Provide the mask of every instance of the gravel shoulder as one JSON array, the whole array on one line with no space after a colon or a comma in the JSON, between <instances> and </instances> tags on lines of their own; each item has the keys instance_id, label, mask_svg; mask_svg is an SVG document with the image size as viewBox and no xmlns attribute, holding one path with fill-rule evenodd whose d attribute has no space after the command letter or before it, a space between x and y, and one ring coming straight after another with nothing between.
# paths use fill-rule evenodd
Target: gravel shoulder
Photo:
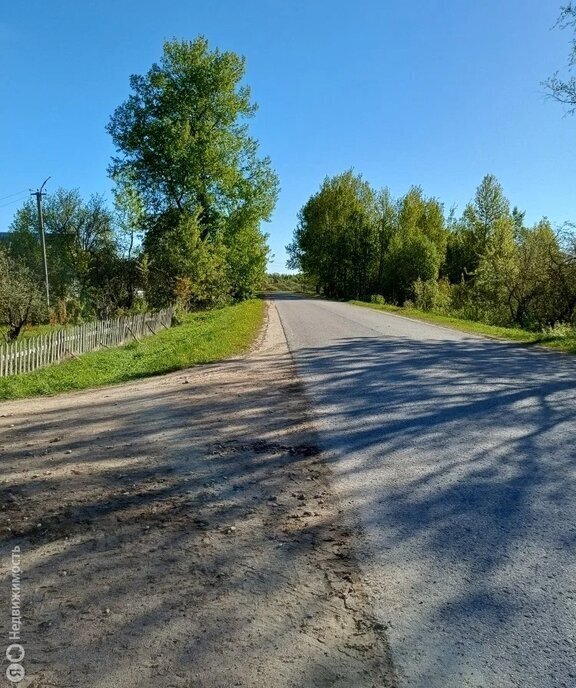
<instances>
[{"instance_id":1,"label":"gravel shoulder","mask_svg":"<svg viewBox=\"0 0 576 688\"><path fill-rule=\"evenodd\" d=\"M352 548L360 534L350 527L332 491L330 470L321 452L274 304L269 304L265 332L250 356L126 385L55 397L0 404L0 551L3 633L7 638L10 609L10 553L14 544L21 547L23 623L21 638L26 651L24 688L101 688L291 686L300 688L394 686L395 680L383 627L375 621Z\"/></svg>"}]
</instances>

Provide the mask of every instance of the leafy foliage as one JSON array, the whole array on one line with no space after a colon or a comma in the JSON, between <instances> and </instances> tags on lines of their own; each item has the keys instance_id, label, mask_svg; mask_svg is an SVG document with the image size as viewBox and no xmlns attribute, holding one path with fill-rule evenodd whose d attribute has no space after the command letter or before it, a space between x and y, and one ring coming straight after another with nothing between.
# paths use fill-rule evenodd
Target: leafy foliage
<instances>
[{"instance_id":1,"label":"leafy foliage","mask_svg":"<svg viewBox=\"0 0 576 688\"><path fill-rule=\"evenodd\" d=\"M289 266L301 270L316 281L317 289L333 297L357 297L380 292L394 300L408 298L413 281L419 277L426 280L437 277L447 238L441 206L436 200L425 198L420 188L414 187L399 202L394 202L387 188L377 193L359 176L349 172L325 180L319 192L310 198L301 211L293 242L287 248L290 257Z\"/></svg>"},{"instance_id":2,"label":"leafy foliage","mask_svg":"<svg viewBox=\"0 0 576 688\"><path fill-rule=\"evenodd\" d=\"M113 114L107 127L118 150L109 170L115 184L113 212L99 195L83 200L77 190L59 189L45 197L44 210L49 277L53 307L49 316L51 322L64 323L111 316L145 308L176 303L183 309L195 310L222 306L233 300L249 299L263 284L268 250L265 234L260 231L261 222L269 219L276 202L279 184L267 158L258 156L258 142L249 135L247 122L257 111L244 80L245 59L231 52L210 51L206 40L201 37L192 42L175 40L165 43L162 59L145 74L131 76L131 95ZM36 203L29 201L16 213L9 236L8 249L14 274L12 284L23 278L36 289L44 280ZM35 312L32 306L24 311L30 319Z\"/></svg>"},{"instance_id":3,"label":"leafy foliage","mask_svg":"<svg viewBox=\"0 0 576 688\"><path fill-rule=\"evenodd\" d=\"M295 232L294 241L287 248L290 258L289 267L300 270L314 277L319 287L329 296L341 296L367 294L375 278L378 267L375 254L378 244L377 212L375 195L369 184L350 171L332 178L326 178L319 192L310 198L300 212L298 227Z\"/></svg>"},{"instance_id":4,"label":"leafy foliage","mask_svg":"<svg viewBox=\"0 0 576 688\"><path fill-rule=\"evenodd\" d=\"M133 75L130 80L132 94L112 115L108 128L118 152L110 168L113 178L128 179L142 201L145 218L144 249L150 264L148 287L152 301L161 305L172 298L176 278L189 279L193 286L189 304L199 308L224 302L229 298L246 299L259 287L264 277L267 252L265 237L259 230L260 222L269 219L276 202L278 183L268 158L258 158L258 144L248 133L247 120L254 115L257 106L251 102L249 87L241 85L245 71L245 60L232 52L210 51L206 39L201 37L193 41L166 41L160 63L153 65L146 75ZM155 279L164 274L166 283Z\"/></svg>"},{"instance_id":5,"label":"leafy foliage","mask_svg":"<svg viewBox=\"0 0 576 688\"><path fill-rule=\"evenodd\" d=\"M263 288L266 291L308 292L313 291L314 287L306 277L300 273L294 274L289 274L271 273L266 276Z\"/></svg>"},{"instance_id":6,"label":"leafy foliage","mask_svg":"<svg viewBox=\"0 0 576 688\"><path fill-rule=\"evenodd\" d=\"M392 240L384 258L384 281L385 293L390 294L393 300L402 302L412 295L412 286L417 280L426 281L437 279L441 257L434 243L420 232L397 233Z\"/></svg>"},{"instance_id":7,"label":"leafy foliage","mask_svg":"<svg viewBox=\"0 0 576 688\"><path fill-rule=\"evenodd\" d=\"M44 206L44 215L51 295L54 302L76 302L81 304L81 318L108 317L118 308L126 305L127 300L124 265L118 255L112 215L101 196L92 196L85 203L77 190L58 189L55 193L47 195ZM10 254L15 261L27 267L39 283L44 278L38 233L38 222L36 205L31 200L17 212L11 226L8 245Z\"/></svg>"},{"instance_id":8,"label":"leafy foliage","mask_svg":"<svg viewBox=\"0 0 576 688\"><path fill-rule=\"evenodd\" d=\"M146 281L147 289L152 306L157 306L173 301L176 296L183 299L182 284L184 279L189 286L188 297L183 305L189 308L201 308L212 307L223 304L229 293L229 284L227 280L224 245L220 242L201 239L201 229L197 219L188 215L172 211L161 216L154 227L149 228L145 238L144 249L150 258L147 269Z\"/></svg>"},{"instance_id":9,"label":"leafy foliage","mask_svg":"<svg viewBox=\"0 0 576 688\"><path fill-rule=\"evenodd\" d=\"M306 276L316 281L317 289L328 295L348 298L361 296L374 302L413 304L418 309L457 316L499 326L519 325L525 328L542 329L560 322L573 323L576 310L576 244L570 237L561 241L545 218L531 228L524 225L524 213L511 206L494 175L486 175L459 219L452 212L446 220L439 200L426 198L419 187L413 187L398 202L392 199L388 190L376 193L359 177L348 173L325 180L320 190L302 209L292 244L288 247L291 267L300 268ZM359 245L364 251L354 251Z\"/></svg>"}]
</instances>

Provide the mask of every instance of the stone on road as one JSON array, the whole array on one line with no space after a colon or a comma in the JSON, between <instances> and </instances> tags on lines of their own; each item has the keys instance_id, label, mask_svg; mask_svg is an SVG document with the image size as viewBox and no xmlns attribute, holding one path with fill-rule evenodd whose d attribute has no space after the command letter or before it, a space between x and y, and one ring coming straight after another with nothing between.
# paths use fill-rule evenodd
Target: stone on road
<instances>
[{"instance_id":1,"label":"stone on road","mask_svg":"<svg viewBox=\"0 0 576 688\"><path fill-rule=\"evenodd\" d=\"M385 624L401 688L575 688L576 680L576 362L572 357L470 335L351 305L278 295L275 299L291 349L314 406L323 446L331 455L343 508L363 526L365 542L357 545L381 623Z\"/></svg>"}]
</instances>

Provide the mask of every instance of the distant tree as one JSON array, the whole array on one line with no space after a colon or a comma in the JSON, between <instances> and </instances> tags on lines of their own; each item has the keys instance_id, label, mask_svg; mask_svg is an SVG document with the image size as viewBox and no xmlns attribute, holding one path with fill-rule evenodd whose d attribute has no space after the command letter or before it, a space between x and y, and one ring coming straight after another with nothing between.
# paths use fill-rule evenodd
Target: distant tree
<instances>
[{"instance_id":1,"label":"distant tree","mask_svg":"<svg viewBox=\"0 0 576 688\"><path fill-rule=\"evenodd\" d=\"M576 109L576 77L570 74L576 65L576 40L573 36L570 42L570 49L568 63L568 69L569 75L565 77L561 77L559 72L557 72L543 83L549 96L568 107L568 113L573 114ZM576 5L572 2L570 2L561 8L561 12L557 22L557 26L562 29L576 29Z\"/></svg>"},{"instance_id":2,"label":"distant tree","mask_svg":"<svg viewBox=\"0 0 576 688\"><path fill-rule=\"evenodd\" d=\"M516 206L512 209L511 218L514 224L516 238L519 238L522 234L525 228L524 222L525 218L525 211L520 211Z\"/></svg>"},{"instance_id":3,"label":"distant tree","mask_svg":"<svg viewBox=\"0 0 576 688\"><path fill-rule=\"evenodd\" d=\"M514 320L515 309L519 278L520 265L517 246L515 242L513 221L508 218L500 218L495 221L488 239L485 250L480 259L475 278L474 288L476 292L485 303L490 322L494 324L503 325L511 324Z\"/></svg>"},{"instance_id":4,"label":"distant tree","mask_svg":"<svg viewBox=\"0 0 576 688\"><path fill-rule=\"evenodd\" d=\"M25 266L32 275L39 281L43 278L43 265L36 203L30 199L17 211L10 227L11 231L8 233L7 248L10 257L19 264Z\"/></svg>"},{"instance_id":5,"label":"distant tree","mask_svg":"<svg viewBox=\"0 0 576 688\"><path fill-rule=\"evenodd\" d=\"M375 195L369 184L349 170L340 175L325 179L318 193L311 197L299 213L299 225L295 231L293 241L287 248L289 256L289 267L300 270L315 280L318 287L330 296L357 296L369 293L376 281L378 266L378 214Z\"/></svg>"},{"instance_id":6,"label":"distant tree","mask_svg":"<svg viewBox=\"0 0 576 688\"><path fill-rule=\"evenodd\" d=\"M25 265L19 264L9 257L4 250L0 248L0 324L8 327L7 340L13 340L17 339L22 329L27 323L41 320L47 313L44 294L31 272Z\"/></svg>"},{"instance_id":7,"label":"distant tree","mask_svg":"<svg viewBox=\"0 0 576 688\"><path fill-rule=\"evenodd\" d=\"M473 280L477 268L488 247L491 238L496 230L497 223L502 220L513 219L516 228L523 222L523 214L516 209L511 214L509 203L504 194L502 187L493 175L486 175L477 189L475 194L474 201L466 205L461 219L455 222L450 226L447 239L445 275L454 283L464 280Z\"/></svg>"},{"instance_id":8,"label":"distant tree","mask_svg":"<svg viewBox=\"0 0 576 688\"><path fill-rule=\"evenodd\" d=\"M413 296L412 290L415 280L428 281L438 279L439 266L443 263L446 249L447 234L442 206L435 198L426 198L420 187L413 187L398 201L396 217L387 223L393 229L388 238L388 244L380 263L380 281L376 290L395 301L401 302Z\"/></svg>"},{"instance_id":9,"label":"distant tree","mask_svg":"<svg viewBox=\"0 0 576 688\"><path fill-rule=\"evenodd\" d=\"M453 223L450 227L448 234L445 262L443 270L443 274L453 283L459 283L463 281L468 281L472 279L479 260L476 244L473 234L465 222L460 220Z\"/></svg>"},{"instance_id":10,"label":"distant tree","mask_svg":"<svg viewBox=\"0 0 576 688\"><path fill-rule=\"evenodd\" d=\"M265 237L259 231L260 222L270 219L278 194L278 181L268 158L258 156L258 143L248 133L247 121L255 114L256 106L251 100L249 87L242 84L245 72L245 59L231 52L210 51L206 39L201 36L193 41L166 41L160 63L153 65L146 75L133 75L130 80L132 94L113 114L107 127L118 152L110 168L112 177L128 177L142 199L147 218L146 231L155 235L144 243L147 252L167 243L158 236L163 229L171 236L183 226L196 225L198 232L197 241L206 242L205 255L223 254L227 267L230 293L238 297L249 295L264 275L266 260ZM149 254L150 262L164 263L165 253L161 259ZM172 275L185 279L190 275Z\"/></svg>"},{"instance_id":11,"label":"distant tree","mask_svg":"<svg viewBox=\"0 0 576 688\"><path fill-rule=\"evenodd\" d=\"M412 187L404 197L399 201L398 230L406 234L420 233L432 242L435 246L438 254L443 257L446 250L447 234L442 204L436 198L426 198L421 187Z\"/></svg>"},{"instance_id":12,"label":"distant tree","mask_svg":"<svg viewBox=\"0 0 576 688\"><path fill-rule=\"evenodd\" d=\"M389 188L384 188L376 194L376 206L378 237L378 245L377 249L378 257L378 264L376 281L377 289L384 283L384 266L385 256L393 236L398 230L399 223L398 212L398 207L391 195Z\"/></svg>"},{"instance_id":13,"label":"distant tree","mask_svg":"<svg viewBox=\"0 0 576 688\"><path fill-rule=\"evenodd\" d=\"M548 221L544 219L531 228L522 228L519 233L512 218L498 220L486 251L480 262L473 291L485 303L487 318L496 324L516 324L529 329L535 329L563 320L571 309L565 300L575 296L573 281L569 290L563 290L563 277L569 276L565 269L567 260Z\"/></svg>"},{"instance_id":14,"label":"distant tree","mask_svg":"<svg viewBox=\"0 0 576 688\"><path fill-rule=\"evenodd\" d=\"M510 205L504 194L502 187L494 175L489 174L485 176L476 191L473 203L467 206L464 212L464 218L471 233L477 256L482 256L487 247L488 242L496 229L496 225L500 220L507 219L510 215Z\"/></svg>"}]
</instances>

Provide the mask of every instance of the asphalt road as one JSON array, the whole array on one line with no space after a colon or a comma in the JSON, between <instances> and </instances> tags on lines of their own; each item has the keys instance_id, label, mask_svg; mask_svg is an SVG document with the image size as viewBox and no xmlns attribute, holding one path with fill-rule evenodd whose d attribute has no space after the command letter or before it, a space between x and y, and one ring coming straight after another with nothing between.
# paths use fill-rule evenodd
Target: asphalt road
<instances>
[{"instance_id":1,"label":"asphalt road","mask_svg":"<svg viewBox=\"0 0 576 688\"><path fill-rule=\"evenodd\" d=\"M324 447L331 457L342 508L365 532L357 547L380 621L386 625L401 688L576 688L576 358L478 337L350 305L279 295L274 297L293 354L311 400Z\"/></svg>"}]
</instances>

